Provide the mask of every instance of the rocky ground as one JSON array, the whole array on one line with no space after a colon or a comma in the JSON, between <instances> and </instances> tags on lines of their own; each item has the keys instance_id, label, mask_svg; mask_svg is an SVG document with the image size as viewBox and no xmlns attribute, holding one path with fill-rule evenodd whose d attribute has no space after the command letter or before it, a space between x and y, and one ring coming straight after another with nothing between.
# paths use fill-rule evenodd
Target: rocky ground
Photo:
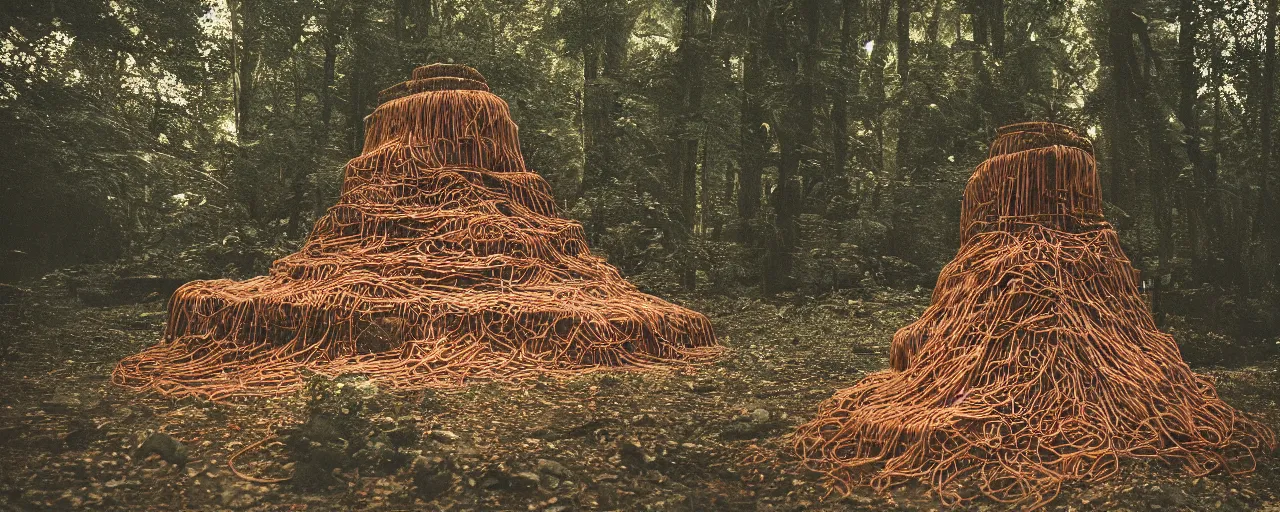
<instances>
[{"instance_id":1,"label":"rocky ground","mask_svg":"<svg viewBox=\"0 0 1280 512\"><path fill-rule=\"evenodd\" d=\"M884 366L891 333L921 313L927 292L879 291L823 297L785 297L768 301L746 298L700 297L678 300L710 315L723 342L734 349L724 361L695 373L605 373L564 380L549 379L517 385L480 384L457 390L397 394L382 391L356 376L313 380L306 391L291 396L230 404L135 394L109 383L113 362L158 340L166 317L161 293L107 301L46 280L18 290L22 305L1 333L8 350L0 364L0 508L20 510L73 509L152 510L528 510L931 510L939 507L923 489L905 487L887 495L826 496L817 476L796 469L788 434L833 392ZM1252 476L1192 478L1159 463L1128 463L1122 477L1098 484L1068 486L1047 508L1053 510L1280 510L1280 470L1273 455ZM1197 368L1216 377L1224 398L1280 431L1278 359ZM1177 333L1189 343L1223 341L1213 334ZM233 474L227 460L241 451L235 466L252 481ZM978 501L971 508L999 510L997 503Z\"/></svg>"}]
</instances>

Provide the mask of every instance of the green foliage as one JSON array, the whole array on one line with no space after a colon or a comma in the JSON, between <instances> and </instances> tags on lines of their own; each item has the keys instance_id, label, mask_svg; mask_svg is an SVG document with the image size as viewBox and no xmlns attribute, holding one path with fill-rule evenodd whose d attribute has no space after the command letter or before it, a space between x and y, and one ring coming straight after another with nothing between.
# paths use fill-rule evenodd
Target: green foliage
<instances>
[{"instance_id":1,"label":"green foliage","mask_svg":"<svg viewBox=\"0 0 1280 512\"><path fill-rule=\"evenodd\" d=\"M99 261L167 262L199 275L252 275L292 248L337 196L343 162L361 150L364 117L373 109L377 90L401 80L416 65L436 61L467 63L481 70L520 123L526 163L549 180L566 214L584 223L592 247L647 289L749 293L768 280L805 294L877 286L927 286L954 252L959 194L997 126L1023 120L1051 120L1076 126L1096 137L1110 217L1120 228L1128 255L1162 287L1160 307L1175 312L1196 309L1208 294L1245 311L1274 306L1280 221L1267 220L1268 190L1280 191L1275 169L1261 169L1263 107L1275 86L1264 81L1266 17L1257 3L1152 1L956 0L911 3L908 33L899 35L895 0L569 0L291 1L235 0L60 0L7 3L0 16L0 153L6 156L0 196L0 248L52 267ZM1140 71L1130 83L1117 80L1117 51ZM1180 19L1198 23L1193 45L1182 46ZM1276 322L1243 313L1256 334ZM1195 69L1189 85L1177 78L1187 58ZM1123 28L1131 45L1111 45L1109 35ZM910 43L905 68L897 45ZM1190 119L1181 107L1190 89ZM759 171L759 188L745 178ZM0 278L15 277L7 262Z\"/></svg>"}]
</instances>

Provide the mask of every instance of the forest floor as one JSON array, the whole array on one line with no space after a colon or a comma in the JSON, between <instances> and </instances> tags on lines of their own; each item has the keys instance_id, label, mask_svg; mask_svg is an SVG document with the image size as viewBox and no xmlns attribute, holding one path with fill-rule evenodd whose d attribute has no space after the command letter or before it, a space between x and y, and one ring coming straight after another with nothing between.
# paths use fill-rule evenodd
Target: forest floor
<instances>
[{"instance_id":1,"label":"forest floor","mask_svg":"<svg viewBox=\"0 0 1280 512\"><path fill-rule=\"evenodd\" d=\"M922 488L903 487L883 496L866 491L847 498L827 497L818 477L796 469L788 435L834 392L885 366L892 332L914 319L927 304L927 291L881 290L813 298L688 297L677 300L711 316L722 342L734 350L722 361L693 373L602 373L565 380L542 380L522 385L479 384L447 392L387 393L386 410L370 409L371 414L413 418L426 433L413 447L441 468L415 483L417 463L380 471L355 469L338 475L337 488L303 493L290 483L262 484L242 480L228 469L227 458L236 451L267 436L273 426L299 424L305 415L305 399L300 395L228 404L134 393L109 383L116 360L159 340L165 319L163 299L109 307L88 307L53 285L34 284L30 290L31 327L3 334L13 346L0 365L0 509L225 510L530 510L932 510L940 507ZM1241 478L1218 474L1196 479L1161 463L1127 462L1120 477L1102 483L1067 485L1047 510L1280 510L1280 466L1275 455L1263 458L1256 473ZM1280 360L1271 359L1214 366L1196 365L1198 371L1215 376L1224 399L1280 431ZM280 443L266 443L236 460L241 471L266 478L289 474L289 456ZM134 458L135 449L152 431L168 434L188 447L188 463L176 467L154 455ZM995 502L978 500L971 509L1002 510ZM420 486L437 487L426 495Z\"/></svg>"}]
</instances>

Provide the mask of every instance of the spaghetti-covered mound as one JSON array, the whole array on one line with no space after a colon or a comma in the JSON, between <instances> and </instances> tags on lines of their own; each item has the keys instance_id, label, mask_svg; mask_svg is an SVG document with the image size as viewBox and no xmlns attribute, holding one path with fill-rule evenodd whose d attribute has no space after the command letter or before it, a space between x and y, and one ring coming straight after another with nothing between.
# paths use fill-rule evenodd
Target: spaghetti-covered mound
<instances>
[{"instance_id":1,"label":"spaghetti-covered mound","mask_svg":"<svg viewBox=\"0 0 1280 512\"><path fill-rule=\"evenodd\" d=\"M1029 123L1002 128L988 158L971 177L964 194L959 254L941 271L931 304L920 319L895 334L890 353L891 369L871 375L823 403L816 418L798 429L795 447L808 467L825 473L836 491L846 493L863 484L881 490L914 479L930 487L947 504L963 503L979 495L1031 508L1049 502L1066 481L1103 479L1115 475L1123 458L1156 458L1180 464L1196 475L1216 470L1252 471L1255 453L1275 447L1274 434L1220 400L1211 381L1192 372L1182 358L1172 337L1158 330L1139 291L1137 273L1123 253L1115 230L1103 217L1099 182L1090 142L1069 128L1049 123Z\"/></svg>"},{"instance_id":2,"label":"spaghetti-covered mound","mask_svg":"<svg viewBox=\"0 0 1280 512\"><path fill-rule=\"evenodd\" d=\"M560 217L546 180L525 168L506 102L489 92L484 77L469 67L437 64L416 69L412 79L380 93L381 104L368 119L363 154L347 163L341 198L317 223L300 251L275 262L268 275L243 281L219 280L190 282L172 295L164 340L118 364L113 375L115 383L174 396L194 395L215 399L289 392L301 386L303 370L324 374L361 373L385 388L454 387L469 379L511 380L543 373L571 374L600 369L632 369L706 362L722 351L705 316L640 292L604 260L589 253L581 225Z\"/></svg>"}]
</instances>

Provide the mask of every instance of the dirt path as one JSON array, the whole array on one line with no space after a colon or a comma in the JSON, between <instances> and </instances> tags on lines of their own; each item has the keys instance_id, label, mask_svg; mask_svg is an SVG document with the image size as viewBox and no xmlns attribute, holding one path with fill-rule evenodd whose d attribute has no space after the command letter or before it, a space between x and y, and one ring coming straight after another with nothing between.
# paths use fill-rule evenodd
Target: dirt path
<instances>
[{"instance_id":1,"label":"dirt path","mask_svg":"<svg viewBox=\"0 0 1280 512\"><path fill-rule=\"evenodd\" d=\"M229 405L135 394L109 384L113 361L158 340L165 319L162 301L115 307L87 307L56 289L36 287L33 293L34 329L10 334L15 349L0 365L0 509L224 510L440 509L451 510L930 510L938 507L922 489L903 488L891 496L863 495L827 500L816 476L796 471L786 435L833 391L883 367L891 333L918 315L928 298L921 292L880 291L866 295L769 301L714 296L681 301L711 316L722 341L735 349L725 361L694 374L609 373L564 380L549 379L518 386L479 384L456 391L384 395L373 415L411 419L426 434L410 450L436 466L425 472L413 465L340 473L334 490L301 493L291 484L255 484L233 476L225 463L232 453L267 436L268 428L300 424L306 407L301 395ZM1158 463L1131 463L1121 478L1100 484L1067 486L1049 510L1279 510L1280 479L1271 456L1253 476L1191 478ZM1271 360L1249 366L1198 369L1217 376L1223 397L1280 430L1280 414L1276 414L1280 361ZM268 478L290 474L289 459L280 443L267 443L236 461L243 472ZM134 450L150 432L163 432L187 445L189 461L181 468L152 457L133 459ZM1000 509L994 502L977 502L974 509Z\"/></svg>"}]
</instances>

